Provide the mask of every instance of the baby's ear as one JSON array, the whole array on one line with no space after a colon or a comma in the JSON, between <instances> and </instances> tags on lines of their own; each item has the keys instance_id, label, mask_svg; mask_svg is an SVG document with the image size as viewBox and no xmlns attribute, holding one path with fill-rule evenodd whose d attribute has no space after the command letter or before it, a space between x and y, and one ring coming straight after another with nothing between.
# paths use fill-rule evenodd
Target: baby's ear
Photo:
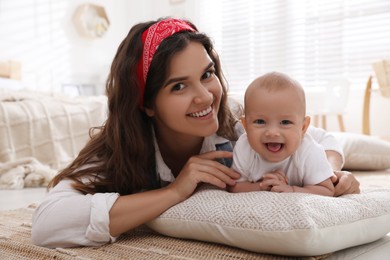
<instances>
[{"instance_id":1,"label":"baby's ear","mask_svg":"<svg viewBox=\"0 0 390 260\"><path fill-rule=\"evenodd\" d=\"M246 124L245 117L243 114L243 117L242 115L240 119L243 126L246 132Z\"/></svg>"},{"instance_id":2,"label":"baby's ear","mask_svg":"<svg viewBox=\"0 0 390 260\"><path fill-rule=\"evenodd\" d=\"M306 116L304 119L302 126L302 137L305 134L310 124L311 120L310 116Z\"/></svg>"}]
</instances>

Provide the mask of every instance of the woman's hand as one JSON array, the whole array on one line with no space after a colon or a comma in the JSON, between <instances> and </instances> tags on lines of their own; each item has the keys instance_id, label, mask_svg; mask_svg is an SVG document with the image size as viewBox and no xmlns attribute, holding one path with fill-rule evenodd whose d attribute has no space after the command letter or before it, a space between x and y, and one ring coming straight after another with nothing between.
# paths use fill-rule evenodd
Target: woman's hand
<instances>
[{"instance_id":1,"label":"woman's hand","mask_svg":"<svg viewBox=\"0 0 390 260\"><path fill-rule=\"evenodd\" d=\"M335 186L335 191L334 196L338 196L348 194L356 194L360 193L360 187L359 189L360 184L358 181L350 172L346 171L334 171L335 175L330 178Z\"/></svg>"},{"instance_id":2,"label":"woman's hand","mask_svg":"<svg viewBox=\"0 0 390 260\"><path fill-rule=\"evenodd\" d=\"M227 185L234 185L240 176L237 172L216 161L216 159L223 158L231 158L233 153L226 151L213 151L191 157L180 172L175 181L168 186L168 187L176 192L181 200L184 200L190 196L195 190L199 183L208 183L216 186L220 188L226 188Z\"/></svg>"},{"instance_id":3,"label":"woman's hand","mask_svg":"<svg viewBox=\"0 0 390 260\"><path fill-rule=\"evenodd\" d=\"M224 189L227 185L234 185L240 174L216 161L216 159L223 158L231 158L233 153L224 151L214 151L191 157L186 163L174 182L160 189L151 190L128 195L120 196L116 201L110 211L110 235L117 236L148 221L157 217L164 211L189 197L194 191L199 183L208 183Z\"/></svg>"},{"instance_id":4,"label":"woman's hand","mask_svg":"<svg viewBox=\"0 0 390 260\"><path fill-rule=\"evenodd\" d=\"M331 180L335 186L335 191L334 196L338 196L348 194L356 194L360 193L360 187L359 189L360 184L354 176L350 172L346 171L341 171L343 165L343 161L342 156L338 153L334 151L326 151L327 156L328 160L334 171L334 176L331 177Z\"/></svg>"}]
</instances>

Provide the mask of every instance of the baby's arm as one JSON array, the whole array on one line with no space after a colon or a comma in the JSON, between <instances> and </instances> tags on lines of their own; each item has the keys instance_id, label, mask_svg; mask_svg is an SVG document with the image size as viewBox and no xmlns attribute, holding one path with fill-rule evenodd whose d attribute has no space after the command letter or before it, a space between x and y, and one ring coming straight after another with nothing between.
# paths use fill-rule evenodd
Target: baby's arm
<instances>
[{"instance_id":1,"label":"baby's arm","mask_svg":"<svg viewBox=\"0 0 390 260\"><path fill-rule=\"evenodd\" d=\"M326 196L334 196L334 186L330 178L327 179L315 185L307 185L302 187L296 186L291 186L286 184L284 185L276 185L272 187L271 191L278 192L295 192L308 193L321 195Z\"/></svg>"},{"instance_id":2,"label":"baby's arm","mask_svg":"<svg viewBox=\"0 0 390 260\"><path fill-rule=\"evenodd\" d=\"M233 186L227 186L227 191L234 193L244 192L259 191L261 190L261 184L260 186L261 181L257 182L243 181L245 182L238 182Z\"/></svg>"},{"instance_id":3,"label":"baby's arm","mask_svg":"<svg viewBox=\"0 0 390 260\"><path fill-rule=\"evenodd\" d=\"M333 172L330 164L328 161L324 148L314 141L310 135L305 135L300 146L294 155L293 159L294 165L298 170L296 174L302 184L298 186L280 185L276 185L270 190L277 192L296 192L309 193L327 196L334 196L335 189L331 179Z\"/></svg>"},{"instance_id":4,"label":"baby's arm","mask_svg":"<svg viewBox=\"0 0 390 260\"><path fill-rule=\"evenodd\" d=\"M261 191L270 191L273 186L287 184L288 180L284 173L280 170L276 170L276 171L271 172L264 175L259 181L255 182L246 181L238 182L233 186L228 186L227 190L230 192L240 192Z\"/></svg>"}]
</instances>

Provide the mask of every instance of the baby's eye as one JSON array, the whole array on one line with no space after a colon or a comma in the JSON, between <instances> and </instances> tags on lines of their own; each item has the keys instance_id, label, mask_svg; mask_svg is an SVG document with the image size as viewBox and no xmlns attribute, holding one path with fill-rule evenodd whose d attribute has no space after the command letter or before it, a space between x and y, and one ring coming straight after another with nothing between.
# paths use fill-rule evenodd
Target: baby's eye
<instances>
[{"instance_id":1,"label":"baby's eye","mask_svg":"<svg viewBox=\"0 0 390 260\"><path fill-rule=\"evenodd\" d=\"M265 124L265 120L261 119L256 119L256 121L255 119L253 123L256 124Z\"/></svg>"},{"instance_id":2,"label":"baby's eye","mask_svg":"<svg viewBox=\"0 0 390 260\"><path fill-rule=\"evenodd\" d=\"M176 84L172 87L171 91L180 91L181 90L186 86L182 83L178 83Z\"/></svg>"},{"instance_id":3,"label":"baby's eye","mask_svg":"<svg viewBox=\"0 0 390 260\"><path fill-rule=\"evenodd\" d=\"M288 125L293 123L289 120L283 120L279 123L282 125Z\"/></svg>"},{"instance_id":4,"label":"baby's eye","mask_svg":"<svg viewBox=\"0 0 390 260\"><path fill-rule=\"evenodd\" d=\"M214 69L211 69L207 71L202 75L201 79L203 80L211 77L215 74L215 73Z\"/></svg>"}]
</instances>

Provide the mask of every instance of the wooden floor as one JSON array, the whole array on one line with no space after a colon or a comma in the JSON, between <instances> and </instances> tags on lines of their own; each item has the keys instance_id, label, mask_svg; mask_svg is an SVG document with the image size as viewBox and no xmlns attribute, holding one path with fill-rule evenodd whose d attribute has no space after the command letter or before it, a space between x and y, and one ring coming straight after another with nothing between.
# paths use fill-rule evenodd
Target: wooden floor
<instances>
[{"instance_id":1,"label":"wooden floor","mask_svg":"<svg viewBox=\"0 0 390 260\"><path fill-rule=\"evenodd\" d=\"M29 205L33 203L39 203L43 198L46 192L46 188L24 188L26 189L14 190L0 190L0 210L7 210L27 207Z\"/></svg>"},{"instance_id":2,"label":"wooden floor","mask_svg":"<svg viewBox=\"0 0 390 260\"><path fill-rule=\"evenodd\" d=\"M357 178L361 185L361 188L390 188L390 168L389 170L379 171L371 171L353 172L354 176Z\"/></svg>"}]
</instances>

